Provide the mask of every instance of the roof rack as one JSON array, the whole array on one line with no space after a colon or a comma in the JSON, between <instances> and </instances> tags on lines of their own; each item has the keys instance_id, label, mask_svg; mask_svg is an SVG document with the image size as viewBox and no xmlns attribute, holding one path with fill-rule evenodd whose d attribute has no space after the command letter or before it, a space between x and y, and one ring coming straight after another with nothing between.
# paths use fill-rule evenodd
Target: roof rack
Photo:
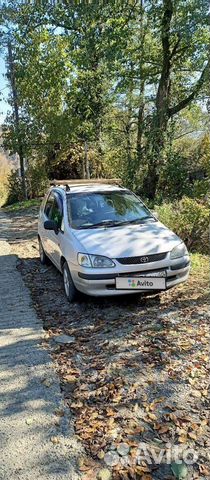
<instances>
[{"instance_id":1,"label":"roof rack","mask_svg":"<svg viewBox=\"0 0 210 480\"><path fill-rule=\"evenodd\" d=\"M99 179L76 179L70 180L72 179L66 180L59 180L53 179L55 180L50 181L50 185L55 186L63 185L69 187L67 186L76 185L81 185L96 184L100 183L101 184L117 184L117 185L121 183L121 179L116 179L118 178L112 179L105 179L101 178Z\"/></svg>"}]
</instances>

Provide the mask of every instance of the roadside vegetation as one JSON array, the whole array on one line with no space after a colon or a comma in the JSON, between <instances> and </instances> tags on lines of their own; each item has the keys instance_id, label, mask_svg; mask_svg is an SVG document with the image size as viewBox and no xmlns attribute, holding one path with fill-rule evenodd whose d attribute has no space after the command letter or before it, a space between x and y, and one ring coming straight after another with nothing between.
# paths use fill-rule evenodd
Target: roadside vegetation
<instances>
[{"instance_id":1,"label":"roadside vegetation","mask_svg":"<svg viewBox=\"0 0 210 480\"><path fill-rule=\"evenodd\" d=\"M3 208L7 212L18 212L25 211L30 208L30 212L32 207L39 207L41 203L41 199L30 199L32 200L27 200L14 203Z\"/></svg>"},{"instance_id":2,"label":"roadside vegetation","mask_svg":"<svg viewBox=\"0 0 210 480\"><path fill-rule=\"evenodd\" d=\"M0 154L0 208L8 199L8 179L10 172L10 167L7 160L5 156L1 151Z\"/></svg>"},{"instance_id":3,"label":"roadside vegetation","mask_svg":"<svg viewBox=\"0 0 210 480\"><path fill-rule=\"evenodd\" d=\"M209 32L206 26L206 12L208 8L206 0L180 1L164 0L160 2L155 1L108 3L100 12L96 3L69 5L62 1L45 9L43 5L8 2L0 7L1 19L6 28L3 34L8 81L10 88L9 102L12 108L4 123L2 135L4 146L10 154L19 154L20 170L4 171L0 189L1 202L18 210L18 202L42 197L52 178L120 177L123 184L140 195L150 207L156 209L161 220L180 235L191 251L208 253L208 227L210 155L209 118L208 116L209 72L208 48Z\"/></svg>"},{"instance_id":4,"label":"roadside vegetation","mask_svg":"<svg viewBox=\"0 0 210 480\"><path fill-rule=\"evenodd\" d=\"M10 92L9 102L12 108L3 125L3 142L9 153L19 153L21 178L13 171L9 177L8 203L43 195L50 178L120 177L124 185L131 188L152 204L172 203L184 197L203 199L208 191L208 179L210 159L210 145L208 111L209 79L209 58L208 51L209 31L206 24L207 1L190 0L186 2L169 0L155 1L108 2L101 11L96 3L69 4L62 1L46 8L42 5L11 1L2 4L0 11L1 22L5 27L2 33Z\"/></svg>"}]
</instances>

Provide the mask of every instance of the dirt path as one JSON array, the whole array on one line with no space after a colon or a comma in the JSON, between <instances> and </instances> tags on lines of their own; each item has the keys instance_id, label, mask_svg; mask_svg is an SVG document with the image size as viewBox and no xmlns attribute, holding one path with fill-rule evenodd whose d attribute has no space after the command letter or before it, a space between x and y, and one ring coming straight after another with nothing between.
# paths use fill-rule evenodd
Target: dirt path
<instances>
[{"instance_id":1,"label":"dirt path","mask_svg":"<svg viewBox=\"0 0 210 480\"><path fill-rule=\"evenodd\" d=\"M113 479L174 479L171 464L178 448L187 466L185 478L210 479L209 461L208 390L209 360L208 344L209 338L209 319L208 270L206 257L200 256L188 283L156 297L142 297L138 295L114 299L94 299L82 296L76 304L69 305L64 296L61 276L53 266L45 267L39 265L34 212L26 217L24 213L13 216L10 231L11 250L19 256L18 268L30 289L36 311L43 322L54 362L61 379L61 385L66 404L74 416L76 437L83 442L86 454L80 461L80 470L85 480L94 480L102 468L108 469ZM55 346L53 339L59 332L74 336L74 342L70 345ZM153 456L159 454L163 456L161 462ZM143 454L139 459L139 450L143 447Z\"/></svg>"},{"instance_id":2,"label":"dirt path","mask_svg":"<svg viewBox=\"0 0 210 480\"><path fill-rule=\"evenodd\" d=\"M31 303L30 294L24 283L21 275L16 268L17 258L11 251L9 244L4 240L0 240L0 380L0 476L0 480L51 480L78 479L73 466L77 454L76 443L72 441L72 431L69 426L67 433L65 429L65 423L69 423L69 416L65 410L60 390L58 378L55 373L52 362L47 350L43 348L44 334L41 323ZM0 220L1 227L4 226L4 236L7 236L8 219L1 215ZM58 424L57 410L64 412L62 423ZM54 438L58 438L58 443L54 444Z\"/></svg>"}]
</instances>

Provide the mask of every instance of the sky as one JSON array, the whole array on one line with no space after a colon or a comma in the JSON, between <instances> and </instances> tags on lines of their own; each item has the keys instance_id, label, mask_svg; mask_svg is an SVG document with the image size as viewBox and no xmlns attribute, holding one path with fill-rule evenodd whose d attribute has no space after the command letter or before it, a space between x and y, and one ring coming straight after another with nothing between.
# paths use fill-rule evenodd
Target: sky
<instances>
[{"instance_id":1,"label":"sky","mask_svg":"<svg viewBox=\"0 0 210 480\"><path fill-rule=\"evenodd\" d=\"M5 118L7 111L9 108L9 106L7 102L7 99L9 91L7 84L7 80L4 75L5 75L6 71L5 66L5 62L1 52L0 57L0 125L2 124Z\"/></svg>"}]
</instances>

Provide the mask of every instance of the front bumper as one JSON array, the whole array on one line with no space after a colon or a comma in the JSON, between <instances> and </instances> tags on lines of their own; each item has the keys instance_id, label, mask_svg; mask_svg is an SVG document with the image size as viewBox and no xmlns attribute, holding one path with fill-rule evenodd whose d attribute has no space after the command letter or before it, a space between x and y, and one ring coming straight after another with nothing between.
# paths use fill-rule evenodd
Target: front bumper
<instances>
[{"instance_id":1,"label":"front bumper","mask_svg":"<svg viewBox=\"0 0 210 480\"><path fill-rule=\"evenodd\" d=\"M190 267L190 260L188 255L175 260L170 260L170 254L168 254L164 260L140 265L121 265L116 263L116 267L111 269L97 269L83 268L79 266L70 265L70 269L75 286L79 291L92 296L110 296L137 293L141 291L145 292L145 290L124 290L116 289L116 277L140 275L148 275L157 274L157 272L166 272L166 289L168 289L185 281L186 281L189 275ZM155 291L148 290L151 294Z\"/></svg>"}]
</instances>

